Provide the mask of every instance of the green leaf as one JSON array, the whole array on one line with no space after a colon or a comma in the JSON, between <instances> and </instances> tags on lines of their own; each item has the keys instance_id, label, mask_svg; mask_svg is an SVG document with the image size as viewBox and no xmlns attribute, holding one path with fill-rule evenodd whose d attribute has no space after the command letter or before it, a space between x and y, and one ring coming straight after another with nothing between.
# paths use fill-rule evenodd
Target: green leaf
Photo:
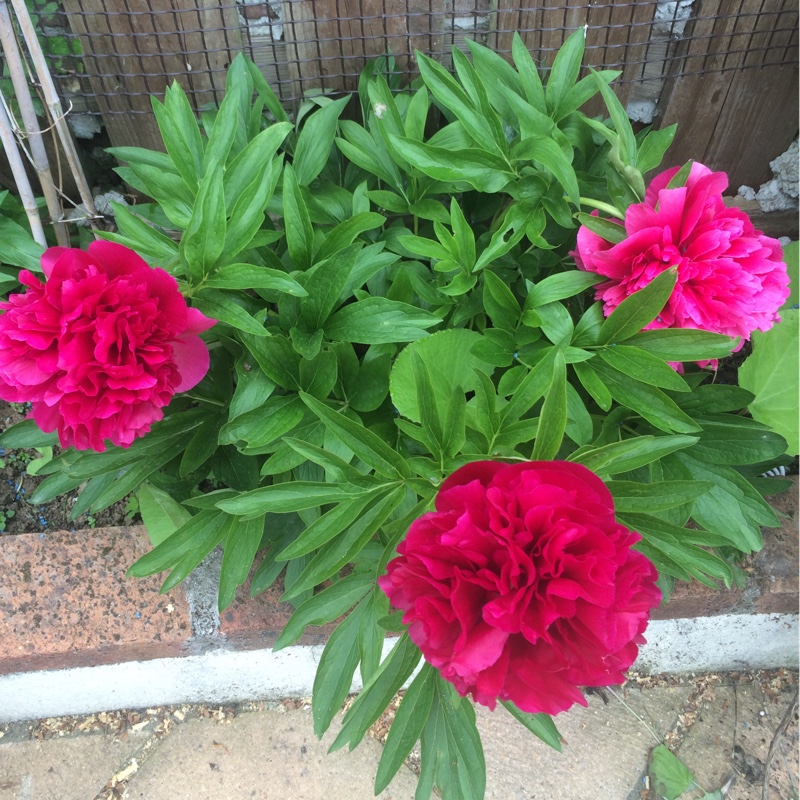
<instances>
[{"instance_id":1,"label":"green leaf","mask_svg":"<svg viewBox=\"0 0 800 800\"><path fill-rule=\"evenodd\" d=\"M659 314L672 294L677 280L677 271L673 267L662 273L642 289L622 301L606 319L601 327L598 338L598 344L606 344L623 341L638 333Z\"/></svg>"},{"instance_id":2,"label":"green leaf","mask_svg":"<svg viewBox=\"0 0 800 800\"><path fill-rule=\"evenodd\" d=\"M291 124L284 122L280 122L271 125L254 137L225 170L224 181L226 207L230 212L254 177L262 174L267 164L271 162L281 144L292 129Z\"/></svg>"},{"instance_id":3,"label":"green leaf","mask_svg":"<svg viewBox=\"0 0 800 800\"><path fill-rule=\"evenodd\" d=\"M549 276L535 284L530 290L525 303L526 308L534 308L574 296L599 283L602 279L594 274L574 270Z\"/></svg>"},{"instance_id":4,"label":"green leaf","mask_svg":"<svg viewBox=\"0 0 800 800\"><path fill-rule=\"evenodd\" d=\"M691 433L700 430L700 426L689 416L685 414L673 400L659 389L635 380L597 360L593 360L592 367L618 402L641 416L657 428L666 432Z\"/></svg>"},{"instance_id":5,"label":"green leaf","mask_svg":"<svg viewBox=\"0 0 800 800\"><path fill-rule=\"evenodd\" d=\"M319 626L332 622L352 608L358 602L375 586L370 575L365 573L352 573L311 597L300 604L290 618L274 645L272 650L277 651L296 642L308 625Z\"/></svg>"},{"instance_id":6,"label":"green leaf","mask_svg":"<svg viewBox=\"0 0 800 800\"><path fill-rule=\"evenodd\" d=\"M350 527L359 517L367 506L374 498L369 495L364 495L358 498L339 504L319 517L304 530L289 546L279 553L279 559L284 560L290 560L314 551Z\"/></svg>"},{"instance_id":7,"label":"green leaf","mask_svg":"<svg viewBox=\"0 0 800 800\"><path fill-rule=\"evenodd\" d=\"M266 486L240 494L235 498L219 501L216 506L230 515L252 517L266 512L277 513L284 513L312 508L329 503L336 503L356 497L356 490L331 484L306 481L295 481Z\"/></svg>"},{"instance_id":8,"label":"green leaf","mask_svg":"<svg viewBox=\"0 0 800 800\"><path fill-rule=\"evenodd\" d=\"M675 456L689 471L695 480L711 482L715 486L712 490L696 499L692 514L693 519L703 527L726 538L739 550L746 553L761 549L762 543L761 526L776 527L780 524L774 512L753 486L741 475L731 467L700 462L683 453Z\"/></svg>"},{"instance_id":9,"label":"green leaf","mask_svg":"<svg viewBox=\"0 0 800 800\"><path fill-rule=\"evenodd\" d=\"M152 544L156 546L170 536L191 518L191 514L167 493L155 487L148 483L144 483L137 492L137 496L141 516Z\"/></svg>"},{"instance_id":10,"label":"green leaf","mask_svg":"<svg viewBox=\"0 0 800 800\"><path fill-rule=\"evenodd\" d=\"M750 392L737 386L716 383L702 385L693 389L690 395L683 395L675 399L683 410L705 416L732 411L737 411L746 407L754 400L754 395Z\"/></svg>"},{"instance_id":11,"label":"green leaf","mask_svg":"<svg viewBox=\"0 0 800 800\"><path fill-rule=\"evenodd\" d=\"M204 287L214 289L270 289L277 290L296 297L306 297L308 293L299 283L287 274L278 270L244 263L236 263L228 265L216 270L212 276L205 281Z\"/></svg>"},{"instance_id":12,"label":"green leaf","mask_svg":"<svg viewBox=\"0 0 800 800\"><path fill-rule=\"evenodd\" d=\"M682 762L664 745L658 745L652 750L650 764L650 773L653 779L653 784L656 791L667 800L676 800L691 786L695 783L694 776Z\"/></svg>"},{"instance_id":13,"label":"green leaf","mask_svg":"<svg viewBox=\"0 0 800 800\"><path fill-rule=\"evenodd\" d=\"M283 336L272 336L268 338L251 336L244 334L243 339L253 357L266 376L284 389L293 390L300 388L299 367L300 355L296 353L288 339Z\"/></svg>"},{"instance_id":14,"label":"green leaf","mask_svg":"<svg viewBox=\"0 0 800 800\"><path fill-rule=\"evenodd\" d=\"M0 447L11 449L25 449L54 446L58 445L58 437L56 432L45 433L39 428L33 419L25 419L6 429L0 436Z\"/></svg>"},{"instance_id":15,"label":"green leaf","mask_svg":"<svg viewBox=\"0 0 800 800\"><path fill-rule=\"evenodd\" d=\"M194 211L198 206L199 198L194 198L194 194L189 188L186 183L177 173L148 165L140 164L124 169L119 167L116 171L129 183L155 199L171 223L182 229L188 228Z\"/></svg>"},{"instance_id":16,"label":"green leaf","mask_svg":"<svg viewBox=\"0 0 800 800\"><path fill-rule=\"evenodd\" d=\"M583 212L577 212L572 216L583 226L609 242L617 244L625 240L628 235L625 229L624 224Z\"/></svg>"},{"instance_id":17,"label":"green leaf","mask_svg":"<svg viewBox=\"0 0 800 800\"><path fill-rule=\"evenodd\" d=\"M339 118L351 97L345 96L318 109L306 119L295 146L293 161L293 166L296 173L297 181L300 186L308 186L320 175L328 160L336 133Z\"/></svg>"},{"instance_id":18,"label":"green leaf","mask_svg":"<svg viewBox=\"0 0 800 800\"><path fill-rule=\"evenodd\" d=\"M446 735L444 713L441 700L439 698L439 688L437 680L432 705L420 739L421 761L421 769L414 800L430 800L435 786L439 791L444 796L443 786L449 781L451 765L448 739Z\"/></svg>"},{"instance_id":19,"label":"green leaf","mask_svg":"<svg viewBox=\"0 0 800 800\"><path fill-rule=\"evenodd\" d=\"M473 268L473 273L481 270L496 261L519 244L525 234L530 221L530 209L521 203L512 203L507 210L503 220L494 232L489 242L477 259Z\"/></svg>"},{"instance_id":20,"label":"green leaf","mask_svg":"<svg viewBox=\"0 0 800 800\"><path fill-rule=\"evenodd\" d=\"M186 557L203 552L198 562L219 543L226 533L223 523L226 515L217 510L204 510L189 519L151 551L140 558L130 567L127 574L134 577L145 577L173 567Z\"/></svg>"},{"instance_id":21,"label":"green leaf","mask_svg":"<svg viewBox=\"0 0 800 800\"><path fill-rule=\"evenodd\" d=\"M180 251L181 257L191 275L196 278L203 278L212 268L223 251L227 227L222 173L222 169L211 169L203 179L193 207L192 214L180 243Z\"/></svg>"},{"instance_id":22,"label":"green leaf","mask_svg":"<svg viewBox=\"0 0 800 800\"><path fill-rule=\"evenodd\" d=\"M528 138L514 146L511 157L515 160L532 160L540 163L555 176L573 205L580 207L580 192L577 177L571 163L562 150L553 140L542 136L536 136Z\"/></svg>"},{"instance_id":23,"label":"green leaf","mask_svg":"<svg viewBox=\"0 0 800 800\"><path fill-rule=\"evenodd\" d=\"M454 796L466 800L480 800L484 798L486 781L484 756L480 736L475 723L475 713L471 702L466 698L459 698L448 683L443 687L444 679L437 675L444 714L446 736L450 763L450 788ZM445 796L449 794L446 787Z\"/></svg>"},{"instance_id":24,"label":"green leaf","mask_svg":"<svg viewBox=\"0 0 800 800\"><path fill-rule=\"evenodd\" d=\"M414 357L419 358L425 366L430 377L440 419L444 419L450 406L451 399L456 387L460 387L464 393L474 390L479 379L476 372L492 371L489 366L471 355L470 351L475 344L481 341L481 335L466 329L449 329L437 332L406 347L396 359L391 373L390 386L392 401L400 414L418 423L421 419L417 395L417 388L413 365Z\"/></svg>"},{"instance_id":25,"label":"green leaf","mask_svg":"<svg viewBox=\"0 0 800 800\"><path fill-rule=\"evenodd\" d=\"M658 167L661 163L664 155L674 139L677 129L677 123L665 128L651 131L646 135L639 148L636 161L636 167L642 174Z\"/></svg>"},{"instance_id":26,"label":"green leaf","mask_svg":"<svg viewBox=\"0 0 800 800\"><path fill-rule=\"evenodd\" d=\"M609 411L613 401L611 394L606 386L589 364L579 362L572 365L573 369L581 384L602 410Z\"/></svg>"},{"instance_id":27,"label":"green leaf","mask_svg":"<svg viewBox=\"0 0 800 800\"><path fill-rule=\"evenodd\" d=\"M597 355L606 363L620 372L646 384L680 392L689 392L690 388L682 377L662 359L637 347L622 345L615 345L608 348L598 350Z\"/></svg>"},{"instance_id":28,"label":"green leaf","mask_svg":"<svg viewBox=\"0 0 800 800\"><path fill-rule=\"evenodd\" d=\"M317 263L305 276L304 286L309 296L307 300L300 306L301 317L309 332L315 332L323 327L331 312L335 308L353 270L359 246L357 244L348 247L324 262Z\"/></svg>"},{"instance_id":29,"label":"green leaf","mask_svg":"<svg viewBox=\"0 0 800 800\"><path fill-rule=\"evenodd\" d=\"M202 168L203 146L198 126L194 114L182 88L176 83L166 89L164 103L159 102L155 97L151 97L151 105L158 124L161 135L173 166L181 176L193 195L197 188L198 181L203 172Z\"/></svg>"},{"instance_id":30,"label":"green leaf","mask_svg":"<svg viewBox=\"0 0 800 800\"><path fill-rule=\"evenodd\" d=\"M537 67L519 33L515 32L513 37L512 48L513 59L519 73L524 92L528 102L541 113L547 113L547 106L544 88ZM555 87L551 92L555 91Z\"/></svg>"},{"instance_id":31,"label":"green leaf","mask_svg":"<svg viewBox=\"0 0 800 800\"><path fill-rule=\"evenodd\" d=\"M370 297L347 305L332 315L325 324L325 332L331 340L365 344L376 344L414 341L427 335L427 329L442 322L440 318L428 312L411 305L381 297Z\"/></svg>"},{"instance_id":32,"label":"green leaf","mask_svg":"<svg viewBox=\"0 0 800 800\"><path fill-rule=\"evenodd\" d=\"M694 361L725 357L729 355L736 343L734 339L718 334L689 329L658 329L656 330L642 331L627 338L625 344L637 347L668 361Z\"/></svg>"},{"instance_id":33,"label":"green leaf","mask_svg":"<svg viewBox=\"0 0 800 800\"><path fill-rule=\"evenodd\" d=\"M251 176L245 188L232 207L224 241L223 252L228 260L232 259L244 250L250 247L264 222L267 205L274 191L280 173L280 165L268 160L263 167Z\"/></svg>"},{"instance_id":34,"label":"green leaf","mask_svg":"<svg viewBox=\"0 0 800 800\"><path fill-rule=\"evenodd\" d=\"M620 145L620 154L623 164L628 167L633 167L636 163L637 147L634 133L625 109L607 83L596 72L592 71L592 75L608 108ZM642 199L645 191L640 173L637 181L641 182L641 186L631 186Z\"/></svg>"},{"instance_id":35,"label":"green leaf","mask_svg":"<svg viewBox=\"0 0 800 800\"><path fill-rule=\"evenodd\" d=\"M302 392L301 397L306 404L335 436L363 461L377 472L392 479L411 477L411 473L404 459L378 436L360 423L334 411L329 406Z\"/></svg>"},{"instance_id":36,"label":"green leaf","mask_svg":"<svg viewBox=\"0 0 800 800\"><path fill-rule=\"evenodd\" d=\"M229 325L254 336L265 337L270 335L266 328L224 292L213 289L204 289L194 297L193 303L195 307L207 316Z\"/></svg>"},{"instance_id":37,"label":"green leaf","mask_svg":"<svg viewBox=\"0 0 800 800\"><path fill-rule=\"evenodd\" d=\"M218 608L220 612L228 607L234 598L236 589L244 583L250 572L264 532L265 514L252 519L240 520L231 525L227 536L223 544L224 550L219 581L219 593Z\"/></svg>"},{"instance_id":38,"label":"green leaf","mask_svg":"<svg viewBox=\"0 0 800 800\"><path fill-rule=\"evenodd\" d=\"M554 460L562 444L567 421L566 365L562 351L557 350L554 357L552 379L546 394L540 417L531 460Z\"/></svg>"},{"instance_id":39,"label":"green leaf","mask_svg":"<svg viewBox=\"0 0 800 800\"><path fill-rule=\"evenodd\" d=\"M550 348L516 388L510 400L501 413L501 419L504 427L520 419L545 393L552 380L553 372L553 366L556 360L557 348Z\"/></svg>"},{"instance_id":40,"label":"green leaf","mask_svg":"<svg viewBox=\"0 0 800 800\"><path fill-rule=\"evenodd\" d=\"M689 503L714 488L712 483L700 481L680 481L672 480L649 484L630 481L607 481L606 484L615 499L615 508L618 513L642 513L664 510Z\"/></svg>"},{"instance_id":41,"label":"green leaf","mask_svg":"<svg viewBox=\"0 0 800 800\"><path fill-rule=\"evenodd\" d=\"M314 241L314 233L309 214L293 169L288 163L284 168L283 195L283 206L284 224L287 244L293 270L305 271L311 266Z\"/></svg>"},{"instance_id":42,"label":"green leaf","mask_svg":"<svg viewBox=\"0 0 800 800\"><path fill-rule=\"evenodd\" d=\"M483 297L484 307L495 327L514 332L518 324L521 311L518 301L505 282L492 272L485 271L483 277L484 284Z\"/></svg>"},{"instance_id":43,"label":"green leaf","mask_svg":"<svg viewBox=\"0 0 800 800\"><path fill-rule=\"evenodd\" d=\"M305 410L303 404L296 395L270 396L262 405L237 417L233 420L223 425L219 435L219 443L223 445L235 445L243 442L247 448L261 448L283 437L295 428L303 419Z\"/></svg>"},{"instance_id":44,"label":"green leaf","mask_svg":"<svg viewBox=\"0 0 800 800\"><path fill-rule=\"evenodd\" d=\"M562 753L562 738L555 725L551 715L543 713L530 713L522 711L512 701L501 701L502 704L512 716L546 744L557 751Z\"/></svg>"},{"instance_id":45,"label":"green leaf","mask_svg":"<svg viewBox=\"0 0 800 800\"><path fill-rule=\"evenodd\" d=\"M329 749L331 753L349 743L351 750L357 746L370 726L375 722L388 705L390 701L413 671L421 657L420 651L405 632L400 638L345 715L340 732Z\"/></svg>"},{"instance_id":46,"label":"green leaf","mask_svg":"<svg viewBox=\"0 0 800 800\"><path fill-rule=\"evenodd\" d=\"M174 241L145 222L121 204L112 202L112 207L116 224L118 228L127 240L125 244L133 249L143 257L162 264L175 262L179 251L178 246ZM104 232L99 232L100 237L113 241L119 241L122 237ZM0 253L3 261L7 261L3 253Z\"/></svg>"},{"instance_id":47,"label":"green leaf","mask_svg":"<svg viewBox=\"0 0 800 800\"><path fill-rule=\"evenodd\" d=\"M515 176L511 167L505 159L486 151L472 148L467 148L456 152L443 148L405 138L390 135L391 142L400 155L422 172L435 180L452 183L465 183L484 193L496 193L502 191Z\"/></svg>"},{"instance_id":48,"label":"green leaf","mask_svg":"<svg viewBox=\"0 0 800 800\"><path fill-rule=\"evenodd\" d=\"M209 465L215 478L222 483L238 491L246 492L255 489L259 482L259 473L257 461L251 457L240 453L234 446L221 446L214 454Z\"/></svg>"},{"instance_id":49,"label":"green leaf","mask_svg":"<svg viewBox=\"0 0 800 800\"><path fill-rule=\"evenodd\" d=\"M326 236L324 241L315 256L315 261L321 261L335 254L350 245L360 234L380 227L387 220L383 215L372 212L362 212L344 221L331 230Z\"/></svg>"},{"instance_id":50,"label":"green leaf","mask_svg":"<svg viewBox=\"0 0 800 800\"><path fill-rule=\"evenodd\" d=\"M360 553L405 497L405 487L396 485L387 491L377 492L368 509L345 531L344 535L330 542L318 551L284 595L284 600L293 598L306 590L310 590L337 573Z\"/></svg>"},{"instance_id":51,"label":"green leaf","mask_svg":"<svg viewBox=\"0 0 800 800\"><path fill-rule=\"evenodd\" d=\"M249 104L250 97L245 97L245 84L234 80L227 90L214 119L214 123L207 141L203 161L203 168L204 172L215 169L226 164L238 132L244 124L242 117L241 110L245 103Z\"/></svg>"},{"instance_id":52,"label":"green leaf","mask_svg":"<svg viewBox=\"0 0 800 800\"><path fill-rule=\"evenodd\" d=\"M471 137L476 141L496 152L501 152L504 139L502 129L494 114L487 108L478 108L475 103L454 78L439 64L419 51L415 51L415 56L422 79L429 90L439 102L455 114ZM418 163L412 160L408 162L418 167ZM461 58L466 61L465 57L460 53ZM454 54L454 60L459 57ZM497 140L503 138L502 143Z\"/></svg>"},{"instance_id":53,"label":"green leaf","mask_svg":"<svg viewBox=\"0 0 800 800\"><path fill-rule=\"evenodd\" d=\"M566 386L567 394L567 418L565 431L567 436L574 442L580 446L588 444L592 438L594 430L593 421L580 395L571 383L567 382Z\"/></svg>"},{"instance_id":54,"label":"green leaf","mask_svg":"<svg viewBox=\"0 0 800 800\"><path fill-rule=\"evenodd\" d=\"M580 70L584 52L586 35L583 28L578 28L567 38L555 57L548 79L545 96L548 110L551 114L555 114L559 106L576 83Z\"/></svg>"},{"instance_id":55,"label":"green leaf","mask_svg":"<svg viewBox=\"0 0 800 800\"><path fill-rule=\"evenodd\" d=\"M699 441L692 451L692 457L705 462L716 464L729 464L734 466L772 461L782 455L786 449L786 440L778 434L759 425L754 425L752 421L730 416L727 421L724 416L718 421L698 420L703 430Z\"/></svg>"},{"instance_id":56,"label":"green leaf","mask_svg":"<svg viewBox=\"0 0 800 800\"><path fill-rule=\"evenodd\" d=\"M46 503L61 495L71 491L79 487L85 481L80 478L73 478L63 473L56 473L49 476L37 486L30 498L31 503L37 505Z\"/></svg>"},{"instance_id":57,"label":"green leaf","mask_svg":"<svg viewBox=\"0 0 800 800\"><path fill-rule=\"evenodd\" d=\"M187 444L180 461L179 474L181 478L185 478L206 463L216 450L219 445L219 433L223 420L217 413L207 417L196 430Z\"/></svg>"},{"instance_id":58,"label":"green leaf","mask_svg":"<svg viewBox=\"0 0 800 800\"><path fill-rule=\"evenodd\" d=\"M362 600L333 632L324 649L318 665L313 687L312 712L315 736L321 737L329 727L335 715L341 707L350 690L354 673L359 661L360 656L357 644L360 622L366 608L366 602Z\"/></svg>"},{"instance_id":59,"label":"green leaf","mask_svg":"<svg viewBox=\"0 0 800 800\"><path fill-rule=\"evenodd\" d=\"M595 472L607 475L618 474L634 470L658 460L666 455L691 446L699 440L697 436L673 435L671 436L641 436L624 441L616 442L568 456L567 460L580 463Z\"/></svg>"},{"instance_id":60,"label":"green leaf","mask_svg":"<svg viewBox=\"0 0 800 800\"><path fill-rule=\"evenodd\" d=\"M384 790L403 764L414 745L421 735L427 721L433 701L435 673L433 667L426 663L409 686L396 713L382 752L376 775L374 790L376 795Z\"/></svg>"},{"instance_id":61,"label":"green leaf","mask_svg":"<svg viewBox=\"0 0 800 800\"><path fill-rule=\"evenodd\" d=\"M403 186L403 180L397 167L377 131L372 135L359 125L354 122L342 120L339 126L346 139L337 138L335 142L347 159L366 171L376 176L389 187L404 195Z\"/></svg>"},{"instance_id":62,"label":"green leaf","mask_svg":"<svg viewBox=\"0 0 800 800\"><path fill-rule=\"evenodd\" d=\"M793 309L781 311L782 320L765 332L754 332L752 336L753 352L739 368L738 379L741 386L754 394L756 398L748 407L754 419L766 424L787 440L786 454L797 455L800 450L800 440L798 399L800 395L800 373L798 369L800 346L799 342L800 312Z\"/></svg>"}]
</instances>

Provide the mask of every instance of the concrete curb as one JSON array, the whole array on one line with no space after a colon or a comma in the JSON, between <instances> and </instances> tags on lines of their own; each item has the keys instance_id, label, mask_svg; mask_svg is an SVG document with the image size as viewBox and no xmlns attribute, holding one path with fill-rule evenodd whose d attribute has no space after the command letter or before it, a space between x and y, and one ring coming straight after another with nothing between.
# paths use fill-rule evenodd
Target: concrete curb
<instances>
[{"instance_id":1,"label":"concrete curb","mask_svg":"<svg viewBox=\"0 0 800 800\"><path fill-rule=\"evenodd\" d=\"M278 700L289 697L310 697L317 665L324 645L289 647L277 652L265 649L245 651L219 648L197 655L57 670L46 670L0 676L0 723L37 718L186 703L225 704L249 700ZM653 673L672 672L681 673L798 666L798 614L760 614L756 615L727 615L694 619L653 620L647 630L648 644L641 648L634 670ZM397 639L384 642L384 655L390 651ZM362 683L355 679L350 691L359 691ZM754 654L753 641L761 643Z\"/></svg>"},{"instance_id":2,"label":"concrete curb","mask_svg":"<svg viewBox=\"0 0 800 800\"><path fill-rule=\"evenodd\" d=\"M3 538L4 577L0 582L0 722L106 710L188 702L223 703L310 695L317 661L332 626L305 634L296 646L273 653L271 647L293 610L279 599L283 588L275 586L251 601L247 583L228 609L217 615L214 576L220 562L213 553L191 580L162 596L158 591L163 575L141 580L124 578L128 566L150 547L143 528L115 528L102 530L9 536ZM764 529L765 548L746 565L751 577L745 590L718 592L697 584L680 584L669 603L654 615L634 669L654 673L715 671L798 666L797 480L793 488L773 501L785 524L781 529Z\"/></svg>"}]
</instances>

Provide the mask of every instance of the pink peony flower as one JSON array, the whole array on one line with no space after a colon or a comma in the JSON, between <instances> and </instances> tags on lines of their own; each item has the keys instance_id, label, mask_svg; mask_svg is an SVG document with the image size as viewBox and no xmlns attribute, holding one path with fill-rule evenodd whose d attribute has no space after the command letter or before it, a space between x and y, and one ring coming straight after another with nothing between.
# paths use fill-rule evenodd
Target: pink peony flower
<instances>
[{"instance_id":1,"label":"pink peony flower","mask_svg":"<svg viewBox=\"0 0 800 800\"><path fill-rule=\"evenodd\" d=\"M789 295L788 278L779 242L754 229L747 215L739 209L726 207L721 197L729 182L725 173L711 171L700 163L694 163L685 186L671 189L665 188L680 168L675 167L656 176L647 189L644 203L634 204L627 209L624 224L627 238L615 246L583 226L579 229L574 257L579 268L607 277L608 281L596 287L596 299L603 301L607 317L626 297L641 289L669 267L678 267L678 283L663 312L646 328L692 328L748 339L753 330L767 331L779 318L777 311Z\"/></svg>"},{"instance_id":2,"label":"pink peony flower","mask_svg":"<svg viewBox=\"0 0 800 800\"><path fill-rule=\"evenodd\" d=\"M523 711L556 713L586 701L577 686L597 686L624 682L624 672L635 660L651 611L660 601L656 569L644 555L630 549L641 537L615 521L613 499L604 482L582 465L562 461L507 464L485 460L463 466L444 482L436 499L436 510L416 520L378 583L395 607L404 611L403 621L425 657L464 696L471 693L475 700L494 709L497 700L511 700Z\"/></svg>"},{"instance_id":3,"label":"pink peony flower","mask_svg":"<svg viewBox=\"0 0 800 800\"><path fill-rule=\"evenodd\" d=\"M60 445L103 452L106 440L125 448L163 417L163 410L175 393L189 390L201 380L209 368L209 352L198 334L216 323L185 303L174 278L162 269L150 267L135 253L121 245L99 240L89 245L88 252L72 248L51 247L42 255L42 267L47 279L44 283L27 270L20 271L20 281L28 288L24 294L13 294L0 307L6 311L0 317L0 397L9 402L33 402L32 417L43 431L58 430Z\"/></svg>"}]
</instances>

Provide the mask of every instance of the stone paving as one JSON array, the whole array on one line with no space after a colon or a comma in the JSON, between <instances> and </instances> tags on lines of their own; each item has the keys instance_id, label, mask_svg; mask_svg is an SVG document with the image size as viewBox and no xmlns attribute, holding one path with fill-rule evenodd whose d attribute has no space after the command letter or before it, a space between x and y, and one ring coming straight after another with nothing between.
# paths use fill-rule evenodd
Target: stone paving
<instances>
[{"instance_id":1,"label":"stone paving","mask_svg":"<svg viewBox=\"0 0 800 800\"><path fill-rule=\"evenodd\" d=\"M235 707L179 706L0 725L0 800L241 800L248 797L263 800L359 800L373 797L372 787L386 725L376 724L374 737L367 737L355 751L325 754L336 733L331 729L320 743L313 735L309 704L300 699L276 704L250 703ZM624 687L590 694L588 708L577 708L557 719L565 744L561 755L547 748L504 713L477 709L487 764L486 800L659 800L646 779L649 753L658 740L664 740L695 774L702 788L709 792L727 784L729 800L761 800L766 769L770 787L769 800L796 800L798 783L798 734L796 705L784 733L774 736L797 694L797 672L773 670L742 674L728 673L681 678L633 676ZM381 796L386 800L413 800L416 781L411 760ZM703 792L692 789L681 800L701 798Z\"/></svg>"}]
</instances>

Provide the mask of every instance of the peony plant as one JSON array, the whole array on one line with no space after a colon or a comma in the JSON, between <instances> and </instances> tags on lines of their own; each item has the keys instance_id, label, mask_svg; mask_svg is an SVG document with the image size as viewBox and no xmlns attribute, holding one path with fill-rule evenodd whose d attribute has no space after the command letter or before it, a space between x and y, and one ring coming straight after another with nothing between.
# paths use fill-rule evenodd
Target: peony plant
<instances>
[{"instance_id":1,"label":"peony plant","mask_svg":"<svg viewBox=\"0 0 800 800\"><path fill-rule=\"evenodd\" d=\"M518 36L511 64L478 43L452 53L455 75L418 53L419 79L403 90L386 59L367 67L358 86L361 123L344 116L349 98L311 97L291 120L254 65L241 56L230 67L224 101L197 119L177 84L153 105L167 152L113 147L122 179L153 201L115 209L118 229L83 249L53 249L43 256L44 281L23 270L24 292L11 294L0 317L0 397L33 402L33 415L1 436L4 447L62 445L32 499L37 504L80 488L73 514L99 511L135 490L154 549L130 567L133 577L167 572L165 592L183 580L215 547L223 548L218 603L223 610L249 575L254 596L278 581L295 609L275 648L294 644L307 626L340 620L322 653L314 687L313 725L320 736L343 704L358 669L364 688L347 712L333 747L356 746L399 688L408 685L377 770L376 793L386 787L418 739L423 757L417 797L481 798L485 790L484 762L471 699L492 708L499 702L538 737L561 749L552 715L584 702L581 687L620 683L644 641L650 612L680 579L731 585L739 557L761 547L761 526L779 524L764 496L782 485L754 477L786 452L786 440L746 412L755 395L715 380L714 364L773 323L789 289L779 246L721 200L726 177L692 162L645 179L659 165L676 129L634 131L609 85L618 71L580 73L585 40L579 30L562 47L545 82ZM610 117L589 118L579 109L599 91ZM395 644L382 659L387 632Z\"/></svg>"}]
</instances>

